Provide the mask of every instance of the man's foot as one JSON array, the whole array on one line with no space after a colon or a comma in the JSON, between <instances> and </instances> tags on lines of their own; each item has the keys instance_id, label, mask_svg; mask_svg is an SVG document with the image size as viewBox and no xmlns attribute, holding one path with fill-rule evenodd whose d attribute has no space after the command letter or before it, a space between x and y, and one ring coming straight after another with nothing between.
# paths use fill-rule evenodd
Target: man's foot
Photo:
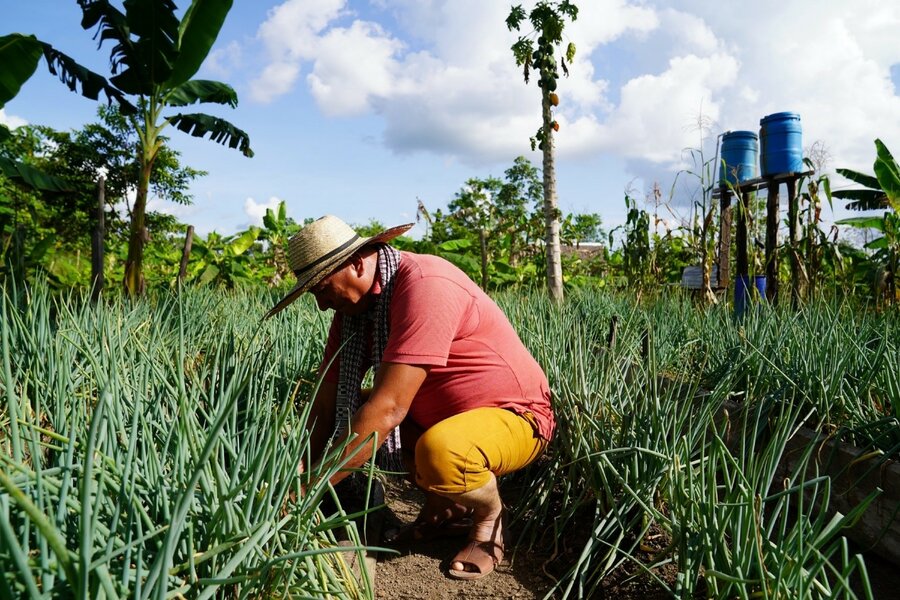
<instances>
[{"instance_id":1,"label":"man's foot","mask_svg":"<svg viewBox=\"0 0 900 600\"><path fill-rule=\"evenodd\" d=\"M498 564L503 560L504 548L502 543L487 541L482 542L471 540L454 558L448 573L453 579L470 580L479 579L491 573Z\"/></svg>"},{"instance_id":2,"label":"man's foot","mask_svg":"<svg viewBox=\"0 0 900 600\"><path fill-rule=\"evenodd\" d=\"M384 538L385 542L392 543L433 540L443 538L464 536L469 533L473 526L473 518L474 510L458 504L447 498L426 492L426 501L418 516L412 524L390 530L385 533Z\"/></svg>"},{"instance_id":3,"label":"man's foot","mask_svg":"<svg viewBox=\"0 0 900 600\"><path fill-rule=\"evenodd\" d=\"M503 513L502 508L500 512L495 515L486 515L473 526L469 542L452 560L448 573L453 578L466 580L479 579L491 573L494 569L503 559L505 548L505 532L503 526Z\"/></svg>"}]
</instances>

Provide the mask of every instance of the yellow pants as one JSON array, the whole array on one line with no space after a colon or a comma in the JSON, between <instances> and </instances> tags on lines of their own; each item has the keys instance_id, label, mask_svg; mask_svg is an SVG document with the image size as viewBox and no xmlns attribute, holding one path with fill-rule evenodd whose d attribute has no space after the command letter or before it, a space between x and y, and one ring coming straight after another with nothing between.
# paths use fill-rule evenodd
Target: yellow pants
<instances>
[{"instance_id":1,"label":"yellow pants","mask_svg":"<svg viewBox=\"0 0 900 600\"><path fill-rule=\"evenodd\" d=\"M487 407L474 409L448 418L423 431L408 419L401 426L401 441L407 465L416 484L423 489L443 495L464 493L481 487L489 481L489 473L499 476L521 469L536 459L549 443L538 436L531 412L520 415L506 409Z\"/></svg>"}]
</instances>

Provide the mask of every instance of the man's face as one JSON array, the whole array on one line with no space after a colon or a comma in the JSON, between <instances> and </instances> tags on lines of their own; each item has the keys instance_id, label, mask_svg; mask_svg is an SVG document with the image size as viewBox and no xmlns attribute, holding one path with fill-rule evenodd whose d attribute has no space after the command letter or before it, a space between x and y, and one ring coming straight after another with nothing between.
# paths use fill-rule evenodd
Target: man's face
<instances>
[{"instance_id":1,"label":"man's face","mask_svg":"<svg viewBox=\"0 0 900 600\"><path fill-rule=\"evenodd\" d=\"M365 296L366 289L362 289L361 281L354 263L350 261L345 263L314 286L309 291L315 297L318 308L323 311L332 309L343 314L352 315L359 314L365 310L364 302L360 302Z\"/></svg>"}]
</instances>

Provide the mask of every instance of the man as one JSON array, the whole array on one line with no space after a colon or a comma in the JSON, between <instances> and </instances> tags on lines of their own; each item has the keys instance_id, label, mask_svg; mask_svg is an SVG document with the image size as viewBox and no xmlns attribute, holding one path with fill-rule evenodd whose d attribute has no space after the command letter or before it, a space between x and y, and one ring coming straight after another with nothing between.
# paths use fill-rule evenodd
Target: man
<instances>
[{"instance_id":1,"label":"man","mask_svg":"<svg viewBox=\"0 0 900 600\"><path fill-rule=\"evenodd\" d=\"M352 457L346 468L357 468L372 457L372 436L377 442L379 467L405 464L412 480L425 491L426 503L409 533L415 540L468 530L469 541L453 560L448 574L459 579L477 579L491 572L503 556L503 509L495 478L530 464L545 448L554 430L548 381L497 305L461 271L440 257L396 251L386 243L410 229L411 224L396 227L364 239L337 217L325 216L305 227L289 241L288 259L299 283L265 317L274 315L307 291L313 294L320 310L335 310L322 364L324 379L312 404L312 453L321 453L330 438L340 443L354 436L344 455ZM369 392L360 391L363 374L373 367L375 383ZM331 479L333 485L349 475L343 470Z\"/></svg>"}]
</instances>

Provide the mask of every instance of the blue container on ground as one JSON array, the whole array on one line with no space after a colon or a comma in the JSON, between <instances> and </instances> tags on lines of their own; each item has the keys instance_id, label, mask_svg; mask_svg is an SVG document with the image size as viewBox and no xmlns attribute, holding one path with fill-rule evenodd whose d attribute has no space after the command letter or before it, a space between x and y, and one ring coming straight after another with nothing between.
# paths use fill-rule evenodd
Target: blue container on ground
<instances>
[{"instance_id":1,"label":"blue container on ground","mask_svg":"<svg viewBox=\"0 0 900 600\"><path fill-rule=\"evenodd\" d=\"M760 158L762 176L771 176L784 173L799 172L803 171L802 132L799 114L791 112L779 112L767 116L760 120L760 135L761 153Z\"/></svg>"},{"instance_id":2,"label":"blue container on ground","mask_svg":"<svg viewBox=\"0 0 900 600\"><path fill-rule=\"evenodd\" d=\"M739 317L743 315L746 310L747 306L754 302L764 302L766 299L766 275L757 275L752 277L753 283L751 288L750 282L751 276L738 276L735 283L735 314Z\"/></svg>"},{"instance_id":3,"label":"blue container on ground","mask_svg":"<svg viewBox=\"0 0 900 600\"><path fill-rule=\"evenodd\" d=\"M758 135L753 131L729 131L722 136L720 169L720 185L730 184L734 185L755 178L757 174L757 162L759 150Z\"/></svg>"}]
</instances>

